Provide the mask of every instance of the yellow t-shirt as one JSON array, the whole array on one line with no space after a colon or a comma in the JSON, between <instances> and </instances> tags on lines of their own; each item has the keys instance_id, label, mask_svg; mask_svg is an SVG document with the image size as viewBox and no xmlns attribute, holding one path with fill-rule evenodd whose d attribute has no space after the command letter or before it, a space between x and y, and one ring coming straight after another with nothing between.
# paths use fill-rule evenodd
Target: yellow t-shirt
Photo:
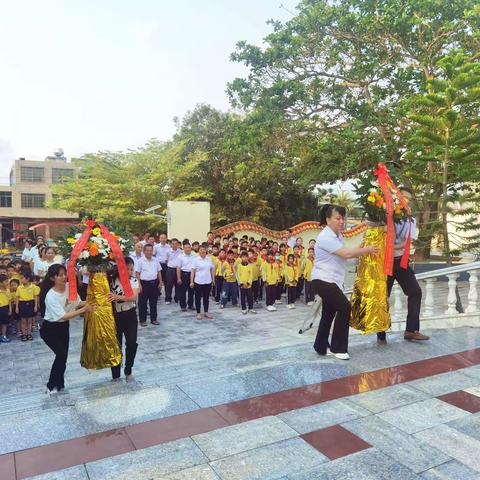
<instances>
[{"instance_id":1,"label":"yellow t-shirt","mask_svg":"<svg viewBox=\"0 0 480 480\"><path fill-rule=\"evenodd\" d=\"M272 263L265 261L262 266L262 276L264 281L269 285L276 285L280 279L280 275L278 265L276 261Z\"/></svg>"},{"instance_id":2,"label":"yellow t-shirt","mask_svg":"<svg viewBox=\"0 0 480 480\"><path fill-rule=\"evenodd\" d=\"M0 308L2 307L9 306L9 305L11 301L11 296L9 291L5 290L0 290Z\"/></svg>"},{"instance_id":3,"label":"yellow t-shirt","mask_svg":"<svg viewBox=\"0 0 480 480\"><path fill-rule=\"evenodd\" d=\"M237 281L236 276L236 268L235 263L230 264L226 261L223 265L222 270L222 274L225 280L226 281L232 283Z\"/></svg>"},{"instance_id":4,"label":"yellow t-shirt","mask_svg":"<svg viewBox=\"0 0 480 480\"><path fill-rule=\"evenodd\" d=\"M313 261L308 258L307 258L305 262L305 264L303 272L304 277L306 281L312 281L312 275L313 265Z\"/></svg>"},{"instance_id":5,"label":"yellow t-shirt","mask_svg":"<svg viewBox=\"0 0 480 480\"><path fill-rule=\"evenodd\" d=\"M298 282L299 277L299 273L298 269L295 265L291 266L287 264L285 267L285 279L287 286L296 286Z\"/></svg>"},{"instance_id":6,"label":"yellow t-shirt","mask_svg":"<svg viewBox=\"0 0 480 480\"><path fill-rule=\"evenodd\" d=\"M253 280L253 270L252 272L251 264L243 265L243 263L240 263L237 267L237 280L239 284L244 286L244 288L249 288L252 286Z\"/></svg>"},{"instance_id":7,"label":"yellow t-shirt","mask_svg":"<svg viewBox=\"0 0 480 480\"><path fill-rule=\"evenodd\" d=\"M18 287L16 293L16 297L21 301L30 301L34 300L36 296L38 296L40 292L40 288L36 285L32 283L29 286L21 285Z\"/></svg>"},{"instance_id":8,"label":"yellow t-shirt","mask_svg":"<svg viewBox=\"0 0 480 480\"><path fill-rule=\"evenodd\" d=\"M225 260L222 260L217 258L216 268L215 275L218 276L222 276L222 272L223 266L225 262Z\"/></svg>"}]
</instances>

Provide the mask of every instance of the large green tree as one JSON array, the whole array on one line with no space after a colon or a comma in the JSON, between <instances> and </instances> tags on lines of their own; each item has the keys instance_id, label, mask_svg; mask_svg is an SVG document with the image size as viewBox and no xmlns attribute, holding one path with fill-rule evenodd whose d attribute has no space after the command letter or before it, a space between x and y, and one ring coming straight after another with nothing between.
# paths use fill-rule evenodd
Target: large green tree
<instances>
[{"instance_id":1,"label":"large green tree","mask_svg":"<svg viewBox=\"0 0 480 480\"><path fill-rule=\"evenodd\" d=\"M479 45L480 8L475 0L322 0L304 0L298 5L296 15L286 23L272 22L273 32L267 36L262 48L241 41L231 59L249 66L249 75L245 78L237 78L228 85L232 103L249 111L261 112L266 121L281 125L291 143L290 149L298 156L305 183L312 184L352 177L382 161L387 163L391 172L405 180L409 160L404 154L410 132L405 99L426 92L427 83L435 79L440 59L460 46L471 60L478 59ZM435 210L443 200L437 196Z\"/></svg>"}]
</instances>

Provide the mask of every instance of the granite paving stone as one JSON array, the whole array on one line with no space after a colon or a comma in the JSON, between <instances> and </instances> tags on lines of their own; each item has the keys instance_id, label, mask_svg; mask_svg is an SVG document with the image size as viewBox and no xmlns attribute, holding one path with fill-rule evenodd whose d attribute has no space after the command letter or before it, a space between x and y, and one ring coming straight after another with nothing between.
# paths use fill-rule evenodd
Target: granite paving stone
<instances>
[{"instance_id":1,"label":"granite paving stone","mask_svg":"<svg viewBox=\"0 0 480 480\"><path fill-rule=\"evenodd\" d=\"M379 413L383 411L399 407L430 398L428 395L416 389L403 385L395 385L393 386L384 388L347 397L348 401L352 402L374 413Z\"/></svg>"},{"instance_id":2,"label":"granite paving stone","mask_svg":"<svg viewBox=\"0 0 480 480\"><path fill-rule=\"evenodd\" d=\"M153 419L165 417L188 412L198 409L198 405L194 402L175 386L168 386L148 389L111 397L77 403L75 407L78 414L87 427L91 432L110 429L142 422Z\"/></svg>"},{"instance_id":3,"label":"granite paving stone","mask_svg":"<svg viewBox=\"0 0 480 480\"><path fill-rule=\"evenodd\" d=\"M452 460L427 471L422 473L420 476L422 480L479 480L479 473L476 471L455 460Z\"/></svg>"},{"instance_id":4,"label":"granite paving stone","mask_svg":"<svg viewBox=\"0 0 480 480\"><path fill-rule=\"evenodd\" d=\"M468 367L464 369L460 372L464 375L477 379L480 384L480 365L476 365L474 366Z\"/></svg>"},{"instance_id":5,"label":"granite paving stone","mask_svg":"<svg viewBox=\"0 0 480 480\"><path fill-rule=\"evenodd\" d=\"M207 464L203 464L205 465L200 465L187 469L164 476L158 477L152 477L152 480L219 480L219 478L212 468Z\"/></svg>"},{"instance_id":6,"label":"granite paving stone","mask_svg":"<svg viewBox=\"0 0 480 480\"><path fill-rule=\"evenodd\" d=\"M86 466L81 465L80 465L52 472L27 478L26 480L89 480L85 467Z\"/></svg>"},{"instance_id":7,"label":"granite paving stone","mask_svg":"<svg viewBox=\"0 0 480 480\"><path fill-rule=\"evenodd\" d=\"M280 477L287 476L297 470L299 461L304 468L311 468L328 460L327 458L300 438L294 438L227 457L210 463L211 466L222 480L276 480Z\"/></svg>"},{"instance_id":8,"label":"granite paving stone","mask_svg":"<svg viewBox=\"0 0 480 480\"><path fill-rule=\"evenodd\" d=\"M430 399L408 405L379 413L378 417L396 427L410 434L464 417L470 417L471 413L444 402L435 398Z\"/></svg>"},{"instance_id":9,"label":"granite paving stone","mask_svg":"<svg viewBox=\"0 0 480 480\"><path fill-rule=\"evenodd\" d=\"M197 435L192 437L195 442L210 460L215 460L248 450L251 450L266 445L297 436L297 432L288 426L277 417L270 416L259 419Z\"/></svg>"},{"instance_id":10,"label":"granite paving stone","mask_svg":"<svg viewBox=\"0 0 480 480\"><path fill-rule=\"evenodd\" d=\"M406 467L395 461L375 448L371 448L324 464L310 470L301 472L288 476L288 480L393 480L421 480L419 476Z\"/></svg>"},{"instance_id":11,"label":"granite paving stone","mask_svg":"<svg viewBox=\"0 0 480 480\"><path fill-rule=\"evenodd\" d=\"M375 415L361 418L342 424L343 427L355 434L398 462L407 467L415 473L419 473L434 467L451 459L445 454L441 448L425 443L420 438L415 438L401 430L384 421Z\"/></svg>"},{"instance_id":12,"label":"granite paving stone","mask_svg":"<svg viewBox=\"0 0 480 480\"><path fill-rule=\"evenodd\" d=\"M479 441L480 441L480 413L476 413L450 422L447 425L452 428L469 436Z\"/></svg>"},{"instance_id":13,"label":"granite paving stone","mask_svg":"<svg viewBox=\"0 0 480 480\"><path fill-rule=\"evenodd\" d=\"M343 399L339 399L325 402L299 409L292 410L278 415L281 420L301 434L317 430L365 416L370 415L369 411L348 401Z\"/></svg>"},{"instance_id":14,"label":"granite paving stone","mask_svg":"<svg viewBox=\"0 0 480 480\"><path fill-rule=\"evenodd\" d=\"M480 441L477 440L447 425L441 425L439 426L416 433L414 437L434 447L439 449L446 454L475 471L480 472Z\"/></svg>"},{"instance_id":15,"label":"granite paving stone","mask_svg":"<svg viewBox=\"0 0 480 480\"><path fill-rule=\"evenodd\" d=\"M58 409L38 410L33 413L27 412L4 416L0 419L0 454L24 449L77 437L82 436L88 433L81 418L72 407L59 407Z\"/></svg>"},{"instance_id":16,"label":"granite paving stone","mask_svg":"<svg viewBox=\"0 0 480 480\"><path fill-rule=\"evenodd\" d=\"M465 375L462 372L455 371L450 372L412 381L405 384L422 391L432 396L438 396L478 385L478 379L473 378Z\"/></svg>"},{"instance_id":17,"label":"granite paving stone","mask_svg":"<svg viewBox=\"0 0 480 480\"><path fill-rule=\"evenodd\" d=\"M161 445L133 451L125 454L89 463L85 466L90 480L150 480L155 477L162 478L161 476L183 470L198 465L207 463L208 460L198 447L189 439L183 439Z\"/></svg>"},{"instance_id":18,"label":"granite paving stone","mask_svg":"<svg viewBox=\"0 0 480 480\"><path fill-rule=\"evenodd\" d=\"M200 382L184 383L178 385L190 398L202 407L208 407L274 392L281 391L283 386L266 373L256 371L222 377L223 378L206 379Z\"/></svg>"}]
</instances>

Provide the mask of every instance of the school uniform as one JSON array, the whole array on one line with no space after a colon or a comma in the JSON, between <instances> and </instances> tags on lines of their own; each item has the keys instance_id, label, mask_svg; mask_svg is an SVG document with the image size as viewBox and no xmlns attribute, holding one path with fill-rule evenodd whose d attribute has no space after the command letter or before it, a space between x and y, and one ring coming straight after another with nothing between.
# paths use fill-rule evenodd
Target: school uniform
<instances>
[{"instance_id":1,"label":"school uniform","mask_svg":"<svg viewBox=\"0 0 480 480\"><path fill-rule=\"evenodd\" d=\"M167 255L167 269L166 273L165 294L165 302L172 302L172 293L174 290L174 301L178 303L177 277L177 268L179 259L182 254L183 256L183 250L179 248L175 250L171 249Z\"/></svg>"},{"instance_id":2,"label":"school uniform","mask_svg":"<svg viewBox=\"0 0 480 480\"><path fill-rule=\"evenodd\" d=\"M248 303L248 309L253 310L253 295L252 291L253 277L253 272L250 263L244 264L241 262L236 269L237 282L240 288L240 292L241 306L244 312L247 308Z\"/></svg>"},{"instance_id":3,"label":"school uniform","mask_svg":"<svg viewBox=\"0 0 480 480\"><path fill-rule=\"evenodd\" d=\"M234 262L230 263L227 260L223 265L222 270L222 274L224 279L223 283L221 301L221 303L224 307L230 299L233 306L237 305L238 301L238 285L236 275L236 267Z\"/></svg>"},{"instance_id":4,"label":"school uniform","mask_svg":"<svg viewBox=\"0 0 480 480\"><path fill-rule=\"evenodd\" d=\"M214 256L213 254L207 254L207 257L210 258L211 261L215 272L216 272L218 260L218 256ZM216 294L216 284L217 283L213 282L210 294L211 294L211 296L215 298Z\"/></svg>"},{"instance_id":5,"label":"school uniform","mask_svg":"<svg viewBox=\"0 0 480 480\"><path fill-rule=\"evenodd\" d=\"M296 290L296 299L300 298L301 295L303 291L304 283L304 278L303 274L305 265L305 257L301 256L297 257L295 257L295 262L298 272L298 280Z\"/></svg>"},{"instance_id":6,"label":"school uniform","mask_svg":"<svg viewBox=\"0 0 480 480\"><path fill-rule=\"evenodd\" d=\"M279 275L279 279L277 283L276 290L276 299L279 303L281 301L282 293L284 292L285 288L284 267L283 263L282 263L281 259L277 258L276 261L278 267Z\"/></svg>"},{"instance_id":7,"label":"school uniform","mask_svg":"<svg viewBox=\"0 0 480 480\"><path fill-rule=\"evenodd\" d=\"M262 277L265 284L266 290L266 305L269 306L275 304L277 283L279 282L280 278L280 274L277 262L275 260L271 262L265 261L262 266Z\"/></svg>"},{"instance_id":8,"label":"school uniform","mask_svg":"<svg viewBox=\"0 0 480 480\"><path fill-rule=\"evenodd\" d=\"M195 256L192 267L195 271L194 287L195 291L195 303L197 314L201 313L201 304L203 300L204 313L207 313L209 308L209 297L212 281L212 273L213 265L211 259L207 257L203 258L200 256Z\"/></svg>"},{"instance_id":9,"label":"school uniform","mask_svg":"<svg viewBox=\"0 0 480 480\"><path fill-rule=\"evenodd\" d=\"M179 303L182 310L187 308L187 304L190 310L194 309L193 308L194 298L194 288L190 288L191 278L191 273L194 261L196 257L191 252L188 256L184 253L178 258L178 269L180 269L180 273L181 285L177 288L179 288L178 299L179 297Z\"/></svg>"},{"instance_id":10,"label":"school uniform","mask_svg":"<svg viewBox=\"0 0 480 480\"><path fill-rule=\"evenodd\" d=\"M0 290L0 325L8 325L9 323L9 317L11 298L10 292L7 290Z\"/></svg>"},{"instance_id":11,"label":"school uniform","mask_svg":"<svg viewBox=\"0 0 480 480\"><path fill-rule=\"evenodd\" d=\"M312 279L313 261L308 258L306 258L303 272L305 284L305 303L314 302L314 294L312 286Z\"/></svg>"},{"instance_id":12,"label":"school uniform","mask_svg":"<svg viewBox=\"0 0 480 480\"><path fill-rule=\"evenodd\" d=\"M147 311L147 303L149 304L150 312L150 322L157 322L157 305L159 289L159 282L158 273L161 272L161 266L157 259L153 257L150 260L144 257L139 260L137 265L134 271L140 275L141 291L138 299L139 315L139 319L140 323L146 323Z\"/></svg>"},{"instance_id":13,"label":"school uniform","mask_svg":"<svg viewBox=\"0 0 480 480\"><path fill-rule=\"evenodd\" d=\"M27 286L23 285L19 285L16 292L16 297L18 300L19 310L19 314L20 318L33 318L35 315L35 298L40 294L40 289L36 284L31 283Z\"/></svg>"},{"instance_id":14,"label":"school uniform","mask_svg":"<svg viewBox=\"0 0 480 480\"><path fill-rule=\"evenodd\" d=\"M131 375L132 369L138 347L137 339L138 329L138 323L136 311L136 301L112 301L114 317L116 326L116 334L120 349L122 350L123 335L125 338L124 375ZM116 279L112 286L112 292L118 295L125 295L119 278ZM120 377L121 364L111 367L112 377L115 379ZM138 289L139 285L138 280L134 277L130 277L130 284L132 289Z\"/></svg>"},{"instance_id":15,"label":"school uniform","mask_svg":"<svg viewBox=\"0 0 480 480\"><path fill-rule=\"evenodd\" d=\"M260 267L258 262L257 260L259 259L257 259L253 261L249 261L249 264L252 271L252 290L253 300L255 303L258 302L259 296L259 277L261 276Z\"/></svg>"},{"instance_id":16,"label":"school uniform","mask_svg":"<svg viewBox=\"0 0 480 480\"><path fill-rule=\"evenodd\" d=\"M290 304L294 304L297 297L297 288L299 273L297 266L287 264L284 269L285 277L285 282L287 290L287 302L290 306Z\"/></svg>"},{"instance_id":17,"label":"school uniform","mask_svg":"<svg viewBox=\"0 0 480 480\"><path fill-rule=\"evenodd\" d=\"M215 276L215 301L219 304L222 292L222 291L224 279L222 272L223 266L225 262L225 260L223 260L217 259L216 265Z\"/></svg>"}]
</instances>

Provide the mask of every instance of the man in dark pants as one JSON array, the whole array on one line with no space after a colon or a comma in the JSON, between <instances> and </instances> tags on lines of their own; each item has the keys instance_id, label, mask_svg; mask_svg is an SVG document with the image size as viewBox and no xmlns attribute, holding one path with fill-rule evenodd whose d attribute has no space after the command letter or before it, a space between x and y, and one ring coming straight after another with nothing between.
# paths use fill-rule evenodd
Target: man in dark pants
<instances>
[{"instance_id":1,"label":"man in dark pants","mask_svg":"<svg viewBox=\"0 0 480 480\"><path fill-rule=\"evenodd\" d=\"M157 318L157 304L159 291L162 286L161 265L154 256L153 258L153 246L147 243L144 247L144 256L137 263L135 267L136 276L140 283L140 290L138 300L140 326L146 326L147 308L147 302L150 308L150 320L152 324L159 325Z\"/></svg>"},{"instance_id":2,"label":"man in dark pants","mask_svg":"<svg viewBox=\"0 0 480 480\"><path fill-rule=\"evenodd\" d=\"M165 233L161 233L159 237L159 243L155 245L154 251L154 255L159 262L161 266L162 270L162 277L165 284L166 279L167 265L167 260L168 254L171 250L171 246L167 242L167 236Z\"/></svg>"},{"instance_id":3,"label":"man in dark pants","mask_svg":"<svg viewBox=\"0 0 480 480\"><path fill-rule=\"evenodd\" d=\"M193 262L195 257L191 252L191 245L188 243L183 243L183 254L178 258L177 273L177 282L179 290L179 300L181 311L186 313L187 309L187 305L190 310L194 309L193 305L194 299L194 289L190 287L190 279Z\"/></svg>"},{"instance_id":4,"label":"man in dark pants","mask_svg":"<svg viewBox=\"0 0 480 480\"><path fill-rule=\"evenodd\" d=\"M388 277L387 281L388 297L391 292L395 279L400 286L408 299L408 307L404 339L411 341L422 341L429 340L429 337L420 333L420 315L422 292L412 268L408 264L407 269L403 269L400 265L401 259L408 236L409 230L411 228L411 239L416 240L417 236L415 219L412 219L411 227L408 220L395 225L395 239L394 256L393 275ZM414 193L408 187L401 187L400 190L405 199L410 203ZM381 345L386 344L386 332L377 332L377 343Z\"/></svg>"},{"instance_id":5,"label":"man in dark pants","mask_svg":"<svg viewBox=\"0 0 480 480\"><path fill-rule=\"evenodd\" d=\"M183 252L179 247L179 243L178 239L173 238L172 241L172 247L167 256L167 267L165 289L165 304L168 305L172 302L172 292L174 289L174 301L178 303L178 293L179 289L177 289L177 271L178 261Z\"/></svg>"}]
</instances>

